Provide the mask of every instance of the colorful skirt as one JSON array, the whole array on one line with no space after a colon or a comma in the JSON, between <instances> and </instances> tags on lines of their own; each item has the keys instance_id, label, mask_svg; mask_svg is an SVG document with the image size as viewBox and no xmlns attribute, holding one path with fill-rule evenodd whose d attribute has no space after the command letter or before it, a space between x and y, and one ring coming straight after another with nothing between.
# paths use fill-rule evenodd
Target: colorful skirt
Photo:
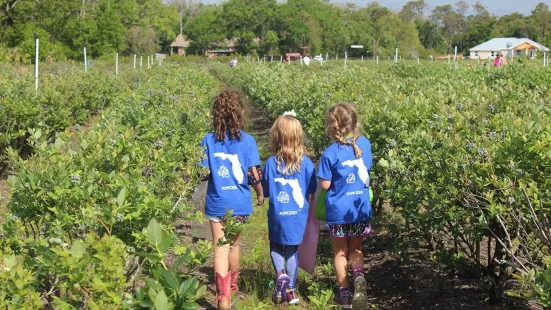
<instances>
[{"instance_id":1,"label":"colorful skirt","mask_svg":"<svg viewBox=\"0 0 551 310\"><path fill-rule=\"evenodd\" d=\"M369 235L372 231L370 222L364 222L362 223L340 224L332 225L326 224L328 230L333 237L341 238L348 237L363 237Z\"/></svg>"}]
</instances>

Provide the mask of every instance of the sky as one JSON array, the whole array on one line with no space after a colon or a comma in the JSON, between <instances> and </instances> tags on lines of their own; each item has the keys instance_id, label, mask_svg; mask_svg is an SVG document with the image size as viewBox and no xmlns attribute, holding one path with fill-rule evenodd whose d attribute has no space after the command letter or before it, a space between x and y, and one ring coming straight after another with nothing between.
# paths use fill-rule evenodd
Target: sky
<instances>
[{"instance_id":1,"label":"sky","mask_svg":"<svg viewBox=\"0 0 551 310\"><path fill-rule=\"evenodd\" d=\"M479 0L485 6L491 14L498 15L504 15L516 12L526 15L530 15L532 10L533 10L539 2L548 2L545 0ZM409 1L407 0L379 0L379 4L394 10L400 10L403 5ZM455 0L424 0L429 6L431 11L436 6L440 5L451 4L458 2ZM364 6L372 0L354 0L340 1L338 2L353 2L360 6ZM466 0L467 3L473 5L476 1L474 0ZM332 2L337 2L333 0Z\"/></svg>"},{"instance_id":2,"label":"sky","mask_svg":"<svg viewBox=\"0 0 551 310\"><path fill-rule=\"evenodd\" d=\"M550 0L480 0L481 3L486 6L488 10L491 14L499 16L517 12L521 13L525 15L530 15L532 10L535 8L538 3L543 2L545 3ZM377 1L380 5L396 11L400 10L402 6L410 0L381 0ZM455 3L459 0L424 0L430 6L429 11L433 9L435 6ZM333 3L338 3L343 4L349 2L355 3L359 6L364 6L369 3L375 1L371 0L329 0ZM225 0L202 0L203 3L208 4L223 2ZM464 0L469 4L474 4L477 0ZM283 2L285 0L278 0L279 2ZM468 13L473 13L472 11Z\"/></svg>"}]
</instances>

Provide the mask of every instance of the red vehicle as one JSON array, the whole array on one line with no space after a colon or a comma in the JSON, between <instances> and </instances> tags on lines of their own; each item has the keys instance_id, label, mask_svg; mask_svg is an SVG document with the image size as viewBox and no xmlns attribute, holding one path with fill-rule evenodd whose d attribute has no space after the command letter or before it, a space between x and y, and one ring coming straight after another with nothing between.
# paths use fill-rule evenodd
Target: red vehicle
<instances>
[{"instance_id":1,"label":"red vehicle","mask_svg":"<svg viewBox=\"0 0 551 310\"><path fill-rule=\"evenodd\" d=\"M300 60L301 57L310 56L309 49L308 47L302 47L299 49L302 49L302 53L294 52L296 53L286 53L285 56L285 60L288 62L298 60Z\"/></svg>"}]
</instances>

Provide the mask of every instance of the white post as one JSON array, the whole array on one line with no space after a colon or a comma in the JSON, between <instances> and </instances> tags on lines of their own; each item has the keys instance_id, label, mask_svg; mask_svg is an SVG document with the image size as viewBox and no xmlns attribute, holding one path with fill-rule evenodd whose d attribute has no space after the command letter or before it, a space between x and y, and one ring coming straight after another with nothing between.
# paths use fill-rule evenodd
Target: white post
<instances>
[{"instance_id":1,"label":"white post","mask_svg":"<svg viewBox=\"0 0 551 310\"><path fill-rule=\"evenodd\" d=\"M545 51L544 50L543 59L543 66L546 67L546 58L547 56Z\"/></svg>"},{"instance_id":2,"label":"white post","mask_svg":"<svg viewBox=\"0 0 551 310\"><path fill-rule=\"evenodd\" d=\"M118 75L118 53L116 53L115 62L115 71L117 77Z\"/></svg>"},{"instance_id":3,"label":"white post","mask_svg":"<svg viewBox=\"0 0 551 310\"><path fill-rule=\"evenodd\" d=\"M379 57L377 54L376 59L376 63L379 64Z\"/></svg>"},{"instance_id":4,"label":"white post","mask_svg":"<svg viewBox=\"0 0 551 310\"><path fill-rule=\"evenodd\" d=\"M83 50L84 54L84 62L85 74L87 71L87 49L85 45Z\"/></svg>"},{"instance_id":5,"label":"white post","mask_svg":"<svg viewBox=\"0 0 551 310\"><path fill-rule=\"evenodd\" d=\"M448 59L448 64L452 63L451 62L450 54L449 53L447 57Z\"/></svg>"},{"instance_id":6,"label":"white post","mask_svg":"<svg viewBox=\"0 0 551 310\"><path fill-rule=\"evenodd\" d=\"M418 56L417 60L417 64L420 64L420 58Z\"/></svg>"},{"instance_id":7,"label":"white post","mask_svg":"<svg viewBox=\"0 0 551 310\"><path fill-rule=\"evenodd\" d=\"M143 56L140 56L140 68L144 67L143 66Z\"/></svg>"},{"instance_id":8,"label":"white post","mask_svg":"<svg viewBox=\"0 0 551 310\"><path fill-rule=\"evenodd\" d=\"M257 58L257 63L260 63L260 59L258 55Z\"/></svg>"},{"instance_id":9,"label":"white post","mask_svg":"<svg viewBox=\"0 0 551 310\"><path fill-rule=\"evenodd\" d=\"M398 60L398 48L396 48L395 51L395 62L399 61Z\"/></svg>"},{"instance_id":10,"label":"white post","mask_svg":"<svg viewBox=\"0 0 551 310\"><path fill-rule=\"evenodd\" d=\"M35 42L35 92L39 91L38 90L38 84L39 68L38 70L39 64L39 39L40 38L36 37Z\"/></svg>"},{"instance_id":11,"label":"white post","mask_svg":"<svg viewBox=\"0 0 551 310\"><path fill-rule=\"evenodd\" d=\"M454 53L454 66L456 70L457 68L457 46L455 46Z\"/></svg>"},{"instance_id":12,"label":"white post","mask_svg":"<svg viewBox=\"0 0 551 310\"><path fill-rule=\"evenodd\" d=\"M273 55L271 55L270 62L273 62Z\"/></svg>"},{"instance_id":13,"label":"white post","mask_svg":"<svg viewBox=\"0 0 551 310\"><path fill-rule=\"evenodd\" d=\"M300 57L300 61L302 67L303 64L303 60L302 55L298 57Z\"/></svg>"},{"instance_id":14,"label":"white post","mask_svg":"<svg viewBox=\"0 0 551 310\"><path fill-rule=\"evenodd\" d=\"M344 64L345 68L347 64L347 52L345 52L345 57Z\"/></svg>"},{"instance_id":15,"label":"white post","mask_svg":"<svg viewBox=\"0 0 551 310\"><path fill-rule=\"evenodd\" d=\"M147 69L150 69L150 57L148 54L147 59Z\"/></svg>"},{"instance_id":16,"label":"white post","mask_svg":"<svg viewBox=\"0 0 551 310\"><path fill-rule=\"evenodd\" d=\"M136 54L134 54L133 61L133 68L135 71L136 67L136 56L137 58Z\"/></svg>"},{"instance_id":17,"label":"white post","mask_svg":"<svg viewBox=\"0 0 551 310\"><path fill-rule=\"evenodd\" d=\"M431 61L434 61L433 55L430 55Z\"/></svg>"},{"instance_id":18,"label":"white post","mask_svg":"<svg viewBox=\"0 0 551 310\"><path fill-rule=\"evenodd\" d=\"M325 61L329 60L329 56L327 52L326 54Z\"/></svg>"},{"instance_id":19,"label":"white post","mask_svg":"<svg viewBox=\"0 0 551 310\"><path fill-rule=\"evenodd\" d=\"M336 56L335 60L338 60L338 54L336 54Z\"/></svg>"},{"instance_id":20,"label":"white post","mask_svg":"<svg viewBox=\"0 0 551 310\"><path fill-rule=\"evenodd\" d=\"M362 64L363 62L363 60L364 56L362 54L361 59Z\"/></svg>"}]
</instances>

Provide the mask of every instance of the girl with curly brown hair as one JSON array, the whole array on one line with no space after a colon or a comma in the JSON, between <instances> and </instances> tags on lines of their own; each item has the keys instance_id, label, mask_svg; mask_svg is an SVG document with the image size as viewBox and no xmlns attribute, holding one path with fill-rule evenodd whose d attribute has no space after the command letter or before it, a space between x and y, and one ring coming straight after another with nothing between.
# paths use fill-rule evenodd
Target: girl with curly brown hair
<instances>
[{"instance_id":1,"label":"girl with curly brown hair","mask_svg":"<svg viewBox=\"0 0 551 310\"><path fill-rule=\"evenodd\" d=\"M371 144L367 138L359 134L359 124L355 109L351 104L339 103L329 109L326 119L326 132L333 142L322 154L318 170L319 186L327 192L325 200L326 208L326 221L331 237L334 254L334 265L339 289L335 300L338 305L345 308L363 309L367 306L366 285L363 266L362 240L371 232L370 222L372 215L369 186L369 173L372 163ZM353 269L354 293L351 297L347 268L347 259L348 255Z\"/></svg>"},{"instance_id":2,"label":"girl with curly brown hair","mask_svg":"<svg viewBox=\"0 0 551 310\"><path fill-rule=\"evenodd\" d=\"M229 309L231 305L231 294L238 293L237 278L239 274L240 252L239 234L233 237L230 245L219 246L218 241L223 238L227 211L232 211L232 215L238 223L245 222L252 212L251 192L249 187L250 183L256 191L259 205L263 205L264 199L259 172L256 167L260 165L260 159L256 142L254 138L243 130L243 123L244 107L241 94L234 90L225 90L215 97L213 109L213 123L214 131L209 133L202 139L201 146L205 149L201 165L210 169L206 198L205 211L210 224L214 246L214 268L217 293L218 309Z\"/></svg>"}]
</instances>

